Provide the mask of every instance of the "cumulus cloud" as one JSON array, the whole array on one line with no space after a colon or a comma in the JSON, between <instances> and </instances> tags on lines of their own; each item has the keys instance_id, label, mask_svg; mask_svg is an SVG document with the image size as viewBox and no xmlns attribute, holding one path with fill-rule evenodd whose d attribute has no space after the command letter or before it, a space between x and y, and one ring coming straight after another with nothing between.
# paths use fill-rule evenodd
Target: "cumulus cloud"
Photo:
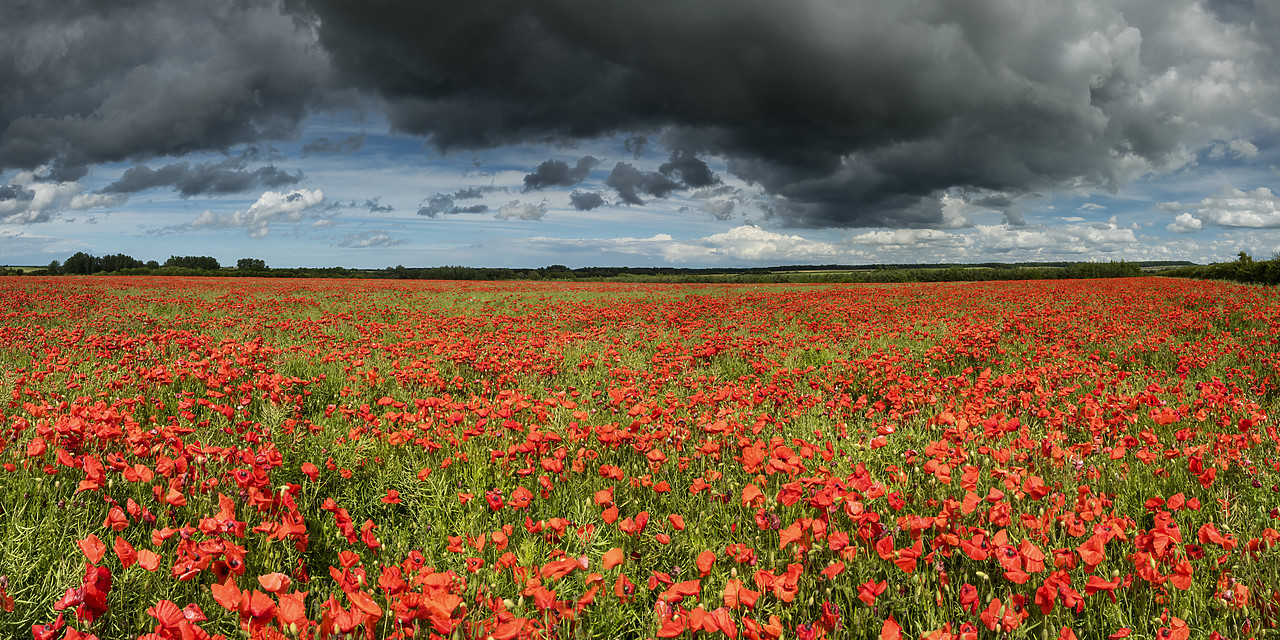
<instances>
[{"instance_id":1,"label":"cumulus cloud","mask_svg":"<svg viewBox=\"0 0 1280 640\"><path fill-rule=\"evenodd\" d=\"M796 261L805 262L817 260L836 259L847 253L834 244L807 239L799 235L781 234L752 225L742 225L721 233L705 237L702 242L709 247L711 255L727 257L731 259L751 262L774 261Z\"/></svg>"},{"instance_id":2,"label":"cumulus cloud","mask_svg":"<svg viewBox=\"0 0 1280 640\"><path fill-rule=\"evenodd\" d=\"M298 223L323 217L324 196L323 191L300 189L287 192L268 191L262 194L256 202L246 210L227 214L206 210L188 224L165 229L160 232L194 231L212 229L243 229L256 238L266 237L274 225Z\"/></svg>"},{"instance_id":3,"label":"cumulus cloud","mask_svg":"<svg viewBox=\"0 0 1280 640\"><path fill-rule=\"evenodd\" d=\"M1114 221L1106 223L1080 224L1040 228L999 226L979 226L972 238L972 244L988 254L1012 254L1034 259L1066 258L1076 260L1096 254L1113 254L1137 246L1139 240L1133 228L1119 226Z\"/></svg>"},{"instance_id":4,"label":"cumulus cloud","mask_svg":"<svg viewBox=\"0 0 1280 640\"><path fill-rule=\"evenodd\" d=\"M76 181L62 182L45 179L47 175L43 170L18 172L8 184L0 183L0 223L11 224L30 224L48 222L56 214L63 211L113 207L123 203L126 197L118 195L85 193L85 187Z\"/></svg>"},{"instance_id":5,"label":"cumulus cloud","mask_svg":"<svg viewBox=\"0 0 1280 640\"><path fill-rule=\"evenodd\" d=\"M1158 205L1158 209L1178 214L1174 222L1167 228L1184 233L1197 230L1204 224L1225 227L1260 229L1280 228L1280 195L1274 194L1269 188L1259 187L1251 191L1244 191L1229 186L1218 193L1207 197L1196 203L1165 202Z\"/></svg>"},{"instance_id":6,"label":"cumulus cloud","mask_svg":"<svg viewBox=\"0 0 1280 640\"><path fill-rule=\"evenodd\" d=\"M588 155L579 159L571 169L566 162L559 160L548 160L544 162L532 173L524 177L524 191L541 190L552 186L571 187L580 183L588 177L590 171L599 161L593 157Z\"/></svg>"},{"instance_id":7,"label":"cumulus cloud","mask_svg":"<svg viewBox=\"0 0 1280 640\"><path fill-rule=\"evenodd\" d=\"M931 245L955 247L971 246L974 242L970 236L949 233L944 231L933 229L888 229L861 233L848 239L848 244L893 248L900 248L924 245Z\"/></svg>"},{"instance_id":8,"label":"cumulus cloud","mask_svg":"<svg viewBox=\"0 0 1280 640\"><path fill-rule=\"evenodd\" d=\"M680 183L659 172L651 172L641 171L629 163L618 162L605 181L605 185L615 190L622 201L627 204L640 206L646 204L640 196L645 195L661 198L666 197L681 187Z\"/></svg>"},{"instance_id":9,"label":"cumulus cloud","mask_svg":"<svg viewBox=\"0 0 1280 640\"><path fill-rule=\"evenodd\" d=\"M611 255L644 259L651 262L694 264L861 264L931 262L958 260L985 261L994 259L1037 261L1083 260L1141 252L1147 259L1169 259L1185 256L1189 247L1177 247L1177 252L1143 249L1134 230L1111 222L1053 227L981 225L955 230L931 229L881 229L852 233L833 239L818 239L795 233L783 233L747 223L721 233L683 240L664 233L645 238L532 238L531 245L548 251L583 253L605 261Z\"/></svg>"},{"instance_id":10,"label":"cumulus cloud","mask_svg":"<svg viewBox=\"0 0 1280 640\"><path fill-rule=\"evenodd\" d=\"M1243 139L1236 139L1223 142L1222 141L1216 142L1209 147L1207 153L1208 157L1215 160L1220 160L1228 158L1238 159L1242 158L1247 159L1255 158L1258 154L1258 148L1250 141Z\"/></svg>"},{"instance_id":11,"label":"cumulus cloud","mask_svg":"<svg viewBox=\"0 0 1280 640\"><path fill-rule=\"evenodd\" d=\"M582 211L589 211L605 205L605 200L599 193L575 190L569 195L571 205L577 210Z\"/></svg>"},{"instance_id":12,"label":"cumulus cloud","mask_svg":"<svg viewBox=\"0 0 1280 640\"><path fill-rule=\"evenodd\" d=\"M1197 218L1186 212L1177 215L1174 221L1166 226L1168 230L1183 234L1190 233L1203 229L1203 223Z\"/></svg>"},{"instance_id":13,"label":"cumulus cloud","mask_svg":"<svg viewBox=\"0 0 1280 640\"><path fill-rule=\"evenodd\" d=\"M500 207L494 218L500 220L522 220L529 221L540 220L544 217L548 210L548 206L546 202L536 203L524 203L518 200L512 200Z\"/></svg>"},{"instance_id":14,"label":"cumulus cloud","mask_svg":"<svg viewBox=\"0 0 1280 640\"><path fill-rule=\"evenodd\" d=\"M689 151L677 149L671 153L668 161L660 166L658 172L665 176L676 176L685 187L694 188L701 188L710 186L721 182L721 178L714 173L705 162Z\"/></svg>"}]
</instances>

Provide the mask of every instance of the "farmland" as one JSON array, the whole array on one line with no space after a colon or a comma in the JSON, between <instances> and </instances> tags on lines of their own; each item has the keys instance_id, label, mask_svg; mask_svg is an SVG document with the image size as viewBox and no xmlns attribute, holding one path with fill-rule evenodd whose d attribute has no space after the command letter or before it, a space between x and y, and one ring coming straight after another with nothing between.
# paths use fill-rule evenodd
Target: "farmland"
<instances>
[{"instance_id":1,"label":"farmland","mask_svg":"<svg viewBox=\"0 0 1280 640\"><path fill-rule=\"evenodd\" d=\"M427 638L743 637L750 638L1246 638L1272 634L1280 623L1280 461L1275 419L1280 373L1280 295L1274 289L1160 278L864 285L769 285L287 280L119 277L64 278L0 277L0 636L38 638L237 638Z\"/></svg>"}]
</instances>

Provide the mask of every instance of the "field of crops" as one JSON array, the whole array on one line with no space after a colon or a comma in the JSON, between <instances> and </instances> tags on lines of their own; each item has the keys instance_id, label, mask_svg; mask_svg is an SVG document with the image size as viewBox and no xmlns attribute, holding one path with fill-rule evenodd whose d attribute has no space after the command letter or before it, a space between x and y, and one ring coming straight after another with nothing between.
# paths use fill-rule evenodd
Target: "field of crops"
<instances>
[{"instance_id":1,"label":"field of crops","mask_svg":"<svg viewBox=\"0 0 1280 640\"><path fill-rule=\"evenodd\" d=\"M905 285L773 286L0 277L0 636L46 638L619 638L1250 638L1280 634L1280 460L1275 420L1280 379L1280 296L1275 289L1159 278Z\"/></svg>"}]
</instances>

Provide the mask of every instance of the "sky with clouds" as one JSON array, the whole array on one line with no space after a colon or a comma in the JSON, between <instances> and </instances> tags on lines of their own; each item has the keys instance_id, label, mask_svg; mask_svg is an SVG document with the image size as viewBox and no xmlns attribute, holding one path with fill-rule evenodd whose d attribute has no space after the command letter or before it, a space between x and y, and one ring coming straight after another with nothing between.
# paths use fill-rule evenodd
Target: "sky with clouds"
<instances>
[{"instance_id":1,"label":"sky with clouds","mask_svg":"<svg viewBox=\"0 0 1280 640\"><path fill-rule=\"evenodd\" d=\"M0 0L0 265L43 265L81 251L164 261L169 255L212 255L226 265L250 256L274 266L710 266L1084 260L1230 260L1242 249L1265 259L1280 250L1280 4L1269 0L645 0L448 0L360 3L343 0L65 0Z\"/></svg>"}]
</instances>

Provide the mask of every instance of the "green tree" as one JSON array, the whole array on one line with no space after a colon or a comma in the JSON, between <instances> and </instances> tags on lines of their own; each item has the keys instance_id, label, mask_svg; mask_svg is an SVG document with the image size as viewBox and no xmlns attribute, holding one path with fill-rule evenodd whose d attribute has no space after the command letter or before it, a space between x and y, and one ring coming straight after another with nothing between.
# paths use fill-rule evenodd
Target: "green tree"
<instances>
[{"instance_id":1,"label":"green tree","mask_svg":"<svg viewBox=\"0 0 1280 640\"><path fill-rule=\"evenodd\" d=\"M221 268L219 263L215 258L206 256L171 256L164 264L165 267L179 267L197 270L215 271Z\"/></svg>"},{"instance_id":2,"label":"green tree","mask_svg":"<svg viewBox=\"0 0 1280 640\"><path fill-rule=\"evenodd\" d=\"M249 271L265 271L269 269L264 260L253 258L242 258L237 261L236 269L240 270Z\"/></svg>"},{"instance_id":3,"label":"green tree","mask_svg":"<svg viewBox=\"0 0 1280 640\"><path fill-rule=\"evenodd\" d=\"M84 252L78 252L67 259L62 269L62 273L80 275L90 275L96 271L97 263L98 259L91 255Z\"/></svg>"}]
</instances>

